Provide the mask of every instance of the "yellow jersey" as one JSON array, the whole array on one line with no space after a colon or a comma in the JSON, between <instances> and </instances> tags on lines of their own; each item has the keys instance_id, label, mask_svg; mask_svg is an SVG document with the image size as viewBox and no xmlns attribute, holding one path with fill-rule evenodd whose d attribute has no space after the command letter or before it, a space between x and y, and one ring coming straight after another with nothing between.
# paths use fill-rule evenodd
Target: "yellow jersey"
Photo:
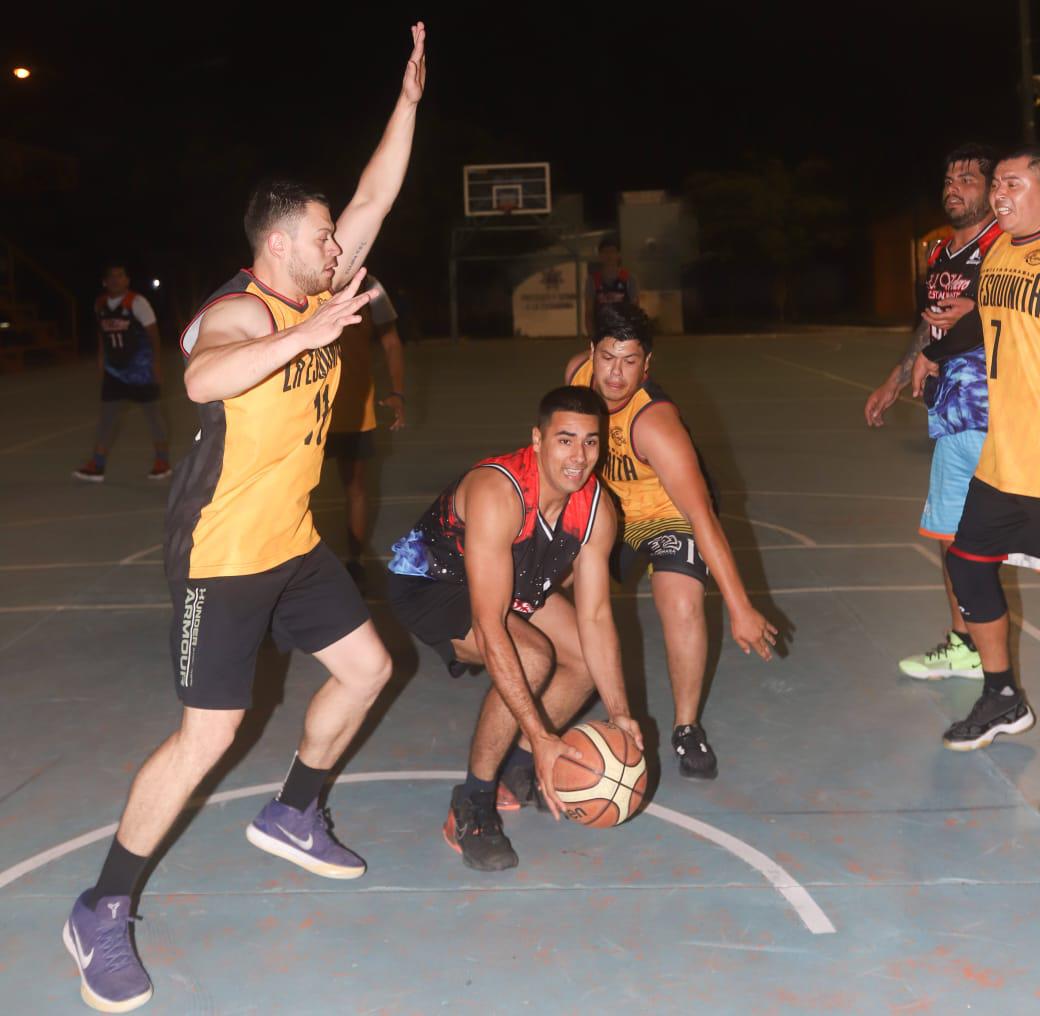
<instances>
[{"instance_id":1,"label":"yellow jersey","mask_svg":"<svg viewBox=\"0 0 1040 1016\"><path fill-rule=\"evenodd\" d=\"M372 361L372 348L375 337L375 330L370 306L366 305L360 312L361 322L345 328L340 337L342 372L340 387L332 412L331 431L337 433L348 433L372 431L376 429L377 423L375 408L375 386Z\"/></svg>"},{"instance_id":2,"label":"yellow jersey","mask_svg":"<svg viewBox=\"0 0 1040 1016\"><path fill-rule=\"evenodd\" d=\"M1006 493L1040 498L1040 234L1016 239L1005 233L993 244L982 265L978 295L978 310L982 323L985 345L989 402L989 427L976 472L978 479Z\"/></svg>"},{"instance_id":3,"label":"yellow jersey","mask_svg":"<svg viewBox=\"0 0 1040 1016\"><path fill-rule=\"evenodd\" d=\"M340 375L340 345L336 342L322 348L309 350L241 395L199 406L201 426L190 453L177 466L167 508L165 547L166 572L170 577L195 579L254 574L265 571L312 550L319 541L309 506L310 493L319 481L327 429ZM182 351L187 358L195 345L204 314L217 301L244 294L261 300L270 315L272 334L306 321L332 294L325 292L299 303L270 289L247 270L242 270L228 283L215 292L194 317L181 337Z\"/></svg>"},{"instance_id":4,"label":"yellow jersey","mask_svg":"<svg viewBox=\"0 0 1040 1016\"><path fill-rule=\"evenodd\" d=\"M689 531L689 526L666 492L656 472L639 454L633 442L632 431L638 416L651 405L672 402L661 388L648 379L639 388L629 401L609 416L608 445L602 469L602 477L618 500L623 516L625 541L630 542L637 536L642 540L664 531L658 523L669 523L663 529ZM592 360L588 359L572 376L570 384L592 387Z\"/></svg>"}]
</instances>

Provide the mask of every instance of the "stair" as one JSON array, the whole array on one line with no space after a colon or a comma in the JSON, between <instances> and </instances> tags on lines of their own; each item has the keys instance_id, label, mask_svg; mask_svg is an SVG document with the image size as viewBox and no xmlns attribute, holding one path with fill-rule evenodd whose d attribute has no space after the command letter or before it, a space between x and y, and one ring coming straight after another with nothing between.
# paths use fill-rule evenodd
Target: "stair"
<instances>
[{"instance_id":1,"label":"stair","mask_svg":"<svg viewBox=\"0 0 1040 1016\"><path fill-rule=\"evenodd\" d=\"M15 372L34 366L54 363L73 357L77 349L77 312L75 298L63 285L10 241L0 237L0 373Z\"/></svg>"}]
</instances>

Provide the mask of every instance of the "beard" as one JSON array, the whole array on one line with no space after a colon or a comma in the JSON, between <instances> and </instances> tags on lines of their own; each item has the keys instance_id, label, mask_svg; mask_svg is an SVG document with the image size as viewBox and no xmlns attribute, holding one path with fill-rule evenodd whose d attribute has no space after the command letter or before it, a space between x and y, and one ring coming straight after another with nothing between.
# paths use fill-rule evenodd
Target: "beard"
<instances>
[{"instance_id":1,"label":"beard","mask_svg":"<svg viewBox=\"0 0 1040 1016\"><path fill-rule=\"evenodd\" d=\"M963 205L957 213L947 211L947 217L950 224L956 229L961 229L982 222L992 215L988 200L971 205Z\"/></svg>"},{"instance_id":2,"label":"beard","mask_svg":"<svg viewBox=\"0 0 1040 1016\"><path fill-rule=\"evenodd\" d=\"M287 268L291 279L300 291L310 296L315 296L325 291L328 287L321 272L307 267L300 262L294 252L290 257Z\"/></svg>"}]
</instances>

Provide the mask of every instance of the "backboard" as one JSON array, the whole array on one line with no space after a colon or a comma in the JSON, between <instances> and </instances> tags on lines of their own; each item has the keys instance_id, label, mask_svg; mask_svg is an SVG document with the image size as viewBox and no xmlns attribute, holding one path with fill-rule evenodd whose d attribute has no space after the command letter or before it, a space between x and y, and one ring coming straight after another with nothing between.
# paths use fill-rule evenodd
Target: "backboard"
<instances>
[{"instance_id":1,"label":"backboard","mask_svg":"<svg viewBox=\"0 0 1040 1016\"><path fill-rule=\"evenodd\" d=\"M513 215L548 215L552 210L550 171L549 162L539 163L472 165L464 166L464 196L465 214L467 218Z\"/></svg>"}]
</instances>

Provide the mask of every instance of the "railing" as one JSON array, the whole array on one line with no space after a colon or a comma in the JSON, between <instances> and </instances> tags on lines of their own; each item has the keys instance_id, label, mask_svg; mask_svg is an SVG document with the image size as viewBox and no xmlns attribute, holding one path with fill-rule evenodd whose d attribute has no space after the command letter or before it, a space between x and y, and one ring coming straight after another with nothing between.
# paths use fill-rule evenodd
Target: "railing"
<instances>
[{"instance_id":1,"label":"railing","mask_svg":"<svg viewBox=\"0 0 1040 1016\"><path fill-rule=\"evenodd\" d=\"M30 323L40 325L38 345L54 349L65 348L73 350L77 347L78 309L75 296L64 284L28 254L7 238L0 237L0 295L10 306L11 325L27 331ZM47 322L52 322L53 330L50 342L46 342Z\"/></svg>"}]
</instances>

